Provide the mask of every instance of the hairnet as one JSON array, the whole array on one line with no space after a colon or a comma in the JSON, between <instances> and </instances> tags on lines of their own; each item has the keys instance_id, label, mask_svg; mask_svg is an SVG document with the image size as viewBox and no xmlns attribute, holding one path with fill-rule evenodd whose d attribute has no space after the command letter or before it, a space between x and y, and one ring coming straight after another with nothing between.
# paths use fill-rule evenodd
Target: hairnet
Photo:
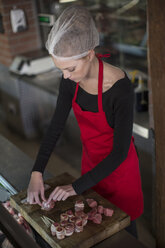
<instances>
[{"instance_id":1,"label":"hairnet","mask_svg":"<svg viewBox=\"0 0 165 248\"><path fill-rule=\"evenodd\" d=\"M81 6L72 6L65 9L54 24L48 36L48 39L46 43L46 47L49 53L55 58L64 59L64 60L71 59L77 59L83 57L87 55L89 50L94 48L99 45L99 35L94 22L91 15L87 9Z\"/></svg>"}]
</instances>

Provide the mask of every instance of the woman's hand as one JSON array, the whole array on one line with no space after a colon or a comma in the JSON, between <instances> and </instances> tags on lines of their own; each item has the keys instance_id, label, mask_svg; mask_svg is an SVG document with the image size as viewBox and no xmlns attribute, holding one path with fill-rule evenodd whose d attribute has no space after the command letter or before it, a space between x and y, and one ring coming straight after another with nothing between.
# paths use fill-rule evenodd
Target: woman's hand
<instances>
[{"instance_id":1,"label":"woman's hand","mask_svg":"<svg viewBox=\"0 0 165 248\"><path fill-rule=\"evenodd\" d=\"M76 193L73 188L71 184L67 185L61 186L57 186L54 190L50 195L48 200L48 204L53 198L54 201L58 201L63 200L63 201L67 199L67 198L71 196L76 195Z\"/></svg>"},{"instance_id":2,"label":"woman's hand","mask_svg":"<svg viewBox=\"0 0 165 248\"><path fill-rule=\"evenodd\" d=\"M27 202L31 204L39 204L40 206L42 205L40 200L39 196L41 196L41 198L44 202L46 200L44 194L44 185L43 180L42 173L38 172L39 171L35 171L33 172L32 172L30 181L27 192Z\"/></svg>"}]
</instances>

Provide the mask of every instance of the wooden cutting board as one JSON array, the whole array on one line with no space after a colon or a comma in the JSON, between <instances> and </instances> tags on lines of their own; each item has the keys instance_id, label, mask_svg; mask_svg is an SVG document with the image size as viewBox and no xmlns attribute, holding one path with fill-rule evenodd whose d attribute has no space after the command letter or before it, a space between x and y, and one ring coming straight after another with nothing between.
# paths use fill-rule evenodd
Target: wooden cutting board
<instances>
[{"instance_id":1,"label":"wooden cutting board","mask_svg":"<svg viewBox=\"0 0 165 248\"><path fill-rule=\"evenodd\" d=\"M57 202L54 208L48 212L41 209L39 205L22 204L20 201L26 197L26 191L21 192L15 195L11 196L10 202L12 207L19 211L26 220L42 237L51 247L62 248L88 248L109 237L124 228L130 224L130 218L128 215L92 190L89 190L80 195L70 197L65 201L61 201ZM84 201L85 205L85 209L84 212L89 212L90 208L84 200L88 198L92 198L96 200L99 204L105 207L109 207L113 209L114 213L112 217L103 216L103 220L101 224L95 224L91 221L88 221L87 225L84 228L83 232L78 233L74 233L73 235L62 240L58 240L57 238L52 236L50 231L48 227L44 223L41 218L44 215L52 219L57 222L59 222L60 214L70 209L74 210L74 205L76 201L80 199ZM52 190L58 185L63 185L72 183L76 179L67 173L65 173L58 176L48 180L45 183L51 186L51 188L45 192L47 198Z\"/></svg>"}]
</instances>

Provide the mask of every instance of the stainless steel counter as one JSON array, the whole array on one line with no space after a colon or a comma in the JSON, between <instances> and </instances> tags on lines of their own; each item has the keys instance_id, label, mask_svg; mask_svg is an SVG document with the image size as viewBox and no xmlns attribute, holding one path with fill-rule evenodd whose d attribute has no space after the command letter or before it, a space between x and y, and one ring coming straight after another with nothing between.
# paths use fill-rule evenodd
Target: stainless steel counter
<instances>
[{"instance_id":1,"label":"stainless steel counter","mask_svg":"<svg viewBox=\"0 0 165 248\"><path fill-rule=\"evenodd\" d=\"M4 117L4 121L14 130L25 136L25 137L30 139L39 135L43 132L45 127L50 120L53 114L55 109L60 81L60 74L56 71L52 71L46 74L42 74L34 77L22 76L15 75L10 73L7 67L0 65L0 84L1 106Z\"/></svg>"}]
</instances>

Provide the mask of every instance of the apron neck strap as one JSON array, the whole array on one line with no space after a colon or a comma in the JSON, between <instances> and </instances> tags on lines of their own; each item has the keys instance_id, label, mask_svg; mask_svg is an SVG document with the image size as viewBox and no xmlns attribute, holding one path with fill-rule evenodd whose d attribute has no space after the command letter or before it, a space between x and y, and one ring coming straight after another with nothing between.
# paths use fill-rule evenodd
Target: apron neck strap
<instances>
[{"instance_id":1,"label":"apron neck strap","mask_svg":"<svg viewBox=\"0 0 165 248\"><path fill-rule=\"evenodd\" d=\"M102 102L102 93L103 77L103 64L102 59L101 61L98 57L99 65L98 80L98 108L99 112L102 112L103 111ZM74 102L76 99L79 85L79 81L76 86L75 94L73 100Z\"/></svg>"},{"instance_id":2,"label":"apron neck strap","mask_svg":"<svg viewBox=\"0 0 165 248\"><path fill-rule=\"evenodd\" d=\"M73 101L76 101L77 95L79 85L79 81L77 84L76 82L76 87L74 96Z\"/></svg>"},{"instance_id":3,"label":"apron neck strap","mask_svg":"<svg viewBox=\"0 0 165 248\"><path fill-rule=\"evenodd\" d=\"M99 65L98 80L98 108L99 112L103 111L102 102L102 93L103 79L103 64L102 59L101 61L98 57Z\"/></svg>"}]
</instances>

